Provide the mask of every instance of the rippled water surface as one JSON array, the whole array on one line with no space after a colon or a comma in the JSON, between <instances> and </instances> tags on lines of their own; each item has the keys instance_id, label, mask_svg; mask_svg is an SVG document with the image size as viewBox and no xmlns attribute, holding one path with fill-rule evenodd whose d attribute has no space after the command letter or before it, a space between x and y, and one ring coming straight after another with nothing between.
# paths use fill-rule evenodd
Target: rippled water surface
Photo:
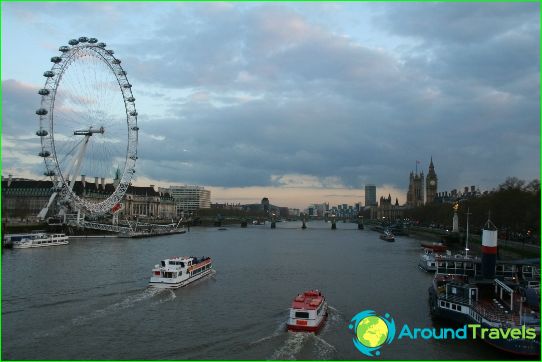
<instances>
[{"instance_id":1,"label":"rippled water surface","mask_svg":"<svg viewBox=\"0 0 542 362\"><path fill-rule=\"evenodd\" d=\"M73 239L68 246L4 251L2 257L2 359L366 359L354 347L348 325L351 318L361 310L372 309L381 314L390 313L398 325L408 324L413 327L433 327L427 304L427 292L432 276L418 270L419 240L399 236L394 244L382 241L376 232L356 230L357 225L338 223L338 230L330 230L330 224L311 222L308 229L302 230L299 223L277 223L277 229L255 225L245 229L233 227L221 232L215 228L193 228L189 233L148 239ZM414 341L401 339L381 348L381 359L487 359L510 358L477 341ZM177 255L212 256L217 273L214 277L178 290L147 289L152 267L164 258ZM319 335L286 332L285 325L291 300L298 292L312 288L322 289L330 306L330 317Z\"/></svg>"}]
</instances>

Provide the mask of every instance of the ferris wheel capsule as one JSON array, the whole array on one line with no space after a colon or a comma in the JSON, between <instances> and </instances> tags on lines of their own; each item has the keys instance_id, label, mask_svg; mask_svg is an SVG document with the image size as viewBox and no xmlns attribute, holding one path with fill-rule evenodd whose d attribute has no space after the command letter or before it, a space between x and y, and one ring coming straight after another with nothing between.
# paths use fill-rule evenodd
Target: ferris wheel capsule
<instances>
[{"instance_id":1,"label":"ferris wheel capsule","mask_svg":"<svg viewBox=\"0 0 542 362\"><path fill-rule=\"evenodd\" d=\"M94 44L98 42L98 39L92 37L90 38L89 38L88 42L92 44Z\"/></svg>"},{"instance_id":2,"label":"ferris wheel capsule","mask_svg":"<svg viewBox=\"0 0 542 362\"><path fill-rule=\"evenodd\" d=\"M66 46L61 46L60 48L59 46L59 51L63 52L64 53L69 51L70 49L70 47Z\"/></svg>"},{"instance_id":3,"label":"ferris wheel capsule","mask_svg":"<svg viewBox=\"0 0 542 362\"><path fill-rule=\"evenodd\" d=\"M84 43L88 42L88 38L86 37L79 37L78 39L79 43Z\"/></svg>"},{"instance_id":4,"label":"ferris wheel capsule","mask_svg":"<svg viewBox=\"0 0 542 362\"><path fill-rule=\"evenodd\" d=\"M72 45L73 46L78 45L79 41L76 39L73 39L69 40L68 44Z\"/></svg>"},{"instance_id":5,"label":"ferris wheel capsule","mask_svg":"<svg viewBox=\"0 0 542 362\"><path fill-rule=\"evenodd\" d=\"M40 89L38 92L38 94L42 95L43 96L49 95L50 93L51 92L47 89L43 88L44 89Z\"/></svg>"}]
</instances>

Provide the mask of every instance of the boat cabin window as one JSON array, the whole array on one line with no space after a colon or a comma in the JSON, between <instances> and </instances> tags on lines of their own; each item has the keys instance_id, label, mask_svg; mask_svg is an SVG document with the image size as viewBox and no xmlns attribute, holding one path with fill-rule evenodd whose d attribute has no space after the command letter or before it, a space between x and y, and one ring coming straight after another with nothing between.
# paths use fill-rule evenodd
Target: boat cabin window
<instances>
[{"instance_id":1,"label":"boat cabin window","mask_svg":"<svg viewBox=\"0 0 542 362\"><path fill-rule=\"evenodd\" d=\"M177 277L173 275L177 273L169 272L163 272L163 278L172 278Z\"/></svg>"},{"instance_id":2,"label":"boat cabin window","mask_svg":"<svg viewBox=\"0 0 542 362\"><path fill-rule=\"evenodd\" d=\"M165 261L162 260L161 263L162 267L165 267L166 266Z\"/></svg>"},{"instance_id":3,"label":"boat cabin window","mask_svg":"<svg viewBox=\"0 0 542 362\"><path fill-rule=\"evenodd\" d=\"M308 319L309 317L309 313L307 312L296 312L295 314L295 318L297 318Z\"/></svg>"}]
</instances>

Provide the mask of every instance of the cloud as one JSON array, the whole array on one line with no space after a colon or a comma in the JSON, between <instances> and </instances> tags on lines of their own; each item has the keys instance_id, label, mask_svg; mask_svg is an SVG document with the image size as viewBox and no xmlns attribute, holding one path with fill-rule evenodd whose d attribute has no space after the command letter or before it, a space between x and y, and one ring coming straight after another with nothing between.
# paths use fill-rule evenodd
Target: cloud
<instances>
[{"instance_id":1,"label":"cloud","mask_svg":"<svg viewBox=\"0 0 542 362\"><path fill-rule=\"evenodd\" d=\"M7 133L11 135L28 135L34 133L39 127L39 119L35 112L40 106L40 98L42 97L37 94L37 90L41 87L34 85L25 83L12 79L2 80L2 121L3 133Z\"/></svg>"},{"instance_id":2,"label":"cloud","mask_svg":"<svg viewBox=\"0 0 542 362\"><path fill-rule=\"evenodd\" d=\"M337 188L345 188L338 177L328 177L320 178L309 175L291 174L287 174L285 175L271 175L271 179L272 183L281 187L296 188L324 188L328 189Z\"/></svg>"},{"instance_id":3,"label":"cloud","mask_svg":"<svg viewBox=\"0 0 542 362\"><path fill-rule=\"evenodd\" d=\"M537 24L533 20L538 18L540 4L532 3L515 4L511 3L495 3L491 4L477 3L435 3L408 3L388 5L382 15L375 17L374 25L380 26L397 35L415 37L431 44L459 45L466 46L475 43L484 42L516 28Z\"/></svg>"}]
</instances>

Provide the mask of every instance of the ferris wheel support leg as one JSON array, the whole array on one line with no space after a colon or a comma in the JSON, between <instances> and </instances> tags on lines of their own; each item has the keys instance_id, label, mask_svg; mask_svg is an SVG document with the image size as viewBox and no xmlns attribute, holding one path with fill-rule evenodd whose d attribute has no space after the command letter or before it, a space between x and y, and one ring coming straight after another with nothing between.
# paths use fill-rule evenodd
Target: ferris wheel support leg
<instances>
[{"instance_id":1,"label":"ferris wheel support leg","mask_svg":"<svg viewBox=\"0 0 542 362\"><path fill-rule=\"evenodd\" d=\"M56 197L58 193L57 192L53 192L53 193L50 197L48 202L46 206L42 208L38 215L37 214L37 218L42 220L45 219L46 216L48 212L49 208L53 202Z\"/></svg>"},{"instance_id":2,"label":"ferris wheel support leg","mask_svg":"<svg viewBox=\"0 0 542 362\"><path fill-rule=\"evenodd\" d=\"M80 175L79 174L81 169L83 158L85 154L88 143L89 142L90 134L86 135L85 134L85 138L79 150L74 162L73 167L75 169L72 175L71 174L72 177L70 181L70 190L72 190L76 180L76 177Z\"/></svg>"}]
</instances>

